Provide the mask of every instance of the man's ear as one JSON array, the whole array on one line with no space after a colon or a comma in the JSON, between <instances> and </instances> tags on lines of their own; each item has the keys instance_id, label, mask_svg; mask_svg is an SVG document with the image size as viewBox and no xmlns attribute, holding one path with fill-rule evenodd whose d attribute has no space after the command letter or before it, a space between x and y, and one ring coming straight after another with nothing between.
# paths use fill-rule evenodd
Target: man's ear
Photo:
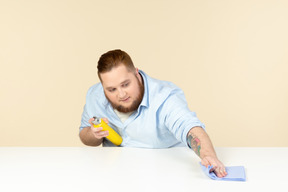
<instances>
[{"instance_id":1,"label":"man's ear","mask_svg":"<svg viewBox=\"0 0 288 192\"><path fill-rule=\"evenodd\" d=\"M139 70L140 69L136 68L135 73L136 76L141 83L142 81L142 77L139 72Z\"/></svg>"},{"instance_id":2,"label":"man's ear","mask_svg":"<svg viewBox=\"0 0 288 192\"><path fill-rule=\"evenodd\" d=\"M140 73L139 75L139 69L137 68L135 68L135 75L139 78Z\"/></svg>"}]
</instances>

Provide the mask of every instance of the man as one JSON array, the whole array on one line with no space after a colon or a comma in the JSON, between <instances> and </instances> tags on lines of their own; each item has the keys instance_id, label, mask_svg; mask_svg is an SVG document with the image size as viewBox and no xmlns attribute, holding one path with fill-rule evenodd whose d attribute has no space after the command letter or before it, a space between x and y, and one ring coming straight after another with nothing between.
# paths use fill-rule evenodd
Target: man
<instances>
[{"instance_id":1,"label":"man","mask_svg":"<svg viewBox=\"0 0 288 192\"><path fill-rule=\"evenodd\" d=\"M207 134L204 129L204 125L200 122L195 113L189 110L187 104L183 91L170 82L158 80L150 77L142 71L135 68L130 56L126 52L119 50L112 50L102 55L98 62L98 76L101 82L92 86L88 91L86 98L86 103L82 117L80 129L80 138L83 143L90 146L100 146L103 142L103 146L114 146L111 142L105 138L109 135L109 131L103 131L102 128L94 128L92 124L93 116L104 118L107 123L123 138L122 147L128 146L132 147L153 148L165 148L177 146L187 146L193 149L196 154L201 158L201 162L204 166L213 165L214 171L218 177L223 177L227 175L224 165L218 160L212 144Z\"/></svg>"}]
</instances>

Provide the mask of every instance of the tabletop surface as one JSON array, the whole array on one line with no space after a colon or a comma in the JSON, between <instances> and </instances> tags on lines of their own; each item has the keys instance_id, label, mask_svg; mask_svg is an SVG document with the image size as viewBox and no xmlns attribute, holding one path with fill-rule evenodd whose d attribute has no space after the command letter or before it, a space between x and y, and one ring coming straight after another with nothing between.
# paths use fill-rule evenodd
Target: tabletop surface
<instances>
[{"instance_id":1,"label":"tabletop surface","mask_svg":"<svg viewBox=\"0 0 288 192\"><path fill-rule=\"evenodd\" d=\"M163 149L120 148L120 147L105 148L101 147L0 147L0 191L6 192L13 191L106 191L115 191L120 192L125 191L142 192L147 191L169 192L175 191L179 192L194 191L250 191L255 190L259 191L263 190L268 191L272 190L283 191L287 191L286 184L288 180L287 174L288 170L287 166L288 160L288 148L216 148L218 158L227 166L245 166L247 182L231 181L219 181L213 180L206 176L200 167L199 163L200 159L190 149L183 147Z\"/></svg>"}]
</instances>

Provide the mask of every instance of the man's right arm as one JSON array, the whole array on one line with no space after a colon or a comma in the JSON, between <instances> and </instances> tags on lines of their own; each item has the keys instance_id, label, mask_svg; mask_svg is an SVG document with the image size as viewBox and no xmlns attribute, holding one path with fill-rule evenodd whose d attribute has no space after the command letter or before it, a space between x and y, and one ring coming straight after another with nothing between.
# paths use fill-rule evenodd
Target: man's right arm
<instances>
[{"instance_id":1,"label":"man's right arm","mask_svg":"<svg viewBox=\"0 0 288 192\"><path fill-rule=\"evenodd\" d=\"M92 126L88 127L84 127L81 131L79 135L80 138L83 144L90 146L98 146L102 144L103 140L103 138L108 136L109 134L109 132L107 131L101 131L104 129L101 127L95 128L93 125L92 120L93 122L94 118L90 118L92 119L89 119L89 124ZM103 118L103 120L107 123L108 123L108 119L107 118Z\"/></svg>"}]
</instances>

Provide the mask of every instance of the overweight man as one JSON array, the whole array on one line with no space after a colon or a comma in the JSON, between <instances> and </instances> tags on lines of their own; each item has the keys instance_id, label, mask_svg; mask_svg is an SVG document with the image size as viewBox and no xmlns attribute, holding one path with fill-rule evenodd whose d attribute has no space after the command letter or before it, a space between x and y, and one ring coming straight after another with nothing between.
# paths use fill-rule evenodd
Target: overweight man
<instances>
[{"instance_id":1,"label":"overweight man","mask_svg":"<svg viewBox=\"0 0 288 192\"><path fill-rule=\"evenodd\" d=\"M86 102L82 116L79 136L81 140L85 145L94 146L116 146L106 138L109 134L108 130L103 132L102 127L95 128L92 123L94 116L103 118L123 139L120 147L159 148L167 148L179 146L186 146L192 149L201 159L201 163L206 167L212 164L214 173L219 177L224 177L227 175L224 164L218 159L211 141L205 130L205 126L197 117L195 113L189 110L183 91L173 83L156 79L151 77L144 72L135 68L131 58L127 53L121 50L111 50L101 56L98 62L98 76L101 82L94 85L87 91Z\"/></svg>"}]
</instances>

